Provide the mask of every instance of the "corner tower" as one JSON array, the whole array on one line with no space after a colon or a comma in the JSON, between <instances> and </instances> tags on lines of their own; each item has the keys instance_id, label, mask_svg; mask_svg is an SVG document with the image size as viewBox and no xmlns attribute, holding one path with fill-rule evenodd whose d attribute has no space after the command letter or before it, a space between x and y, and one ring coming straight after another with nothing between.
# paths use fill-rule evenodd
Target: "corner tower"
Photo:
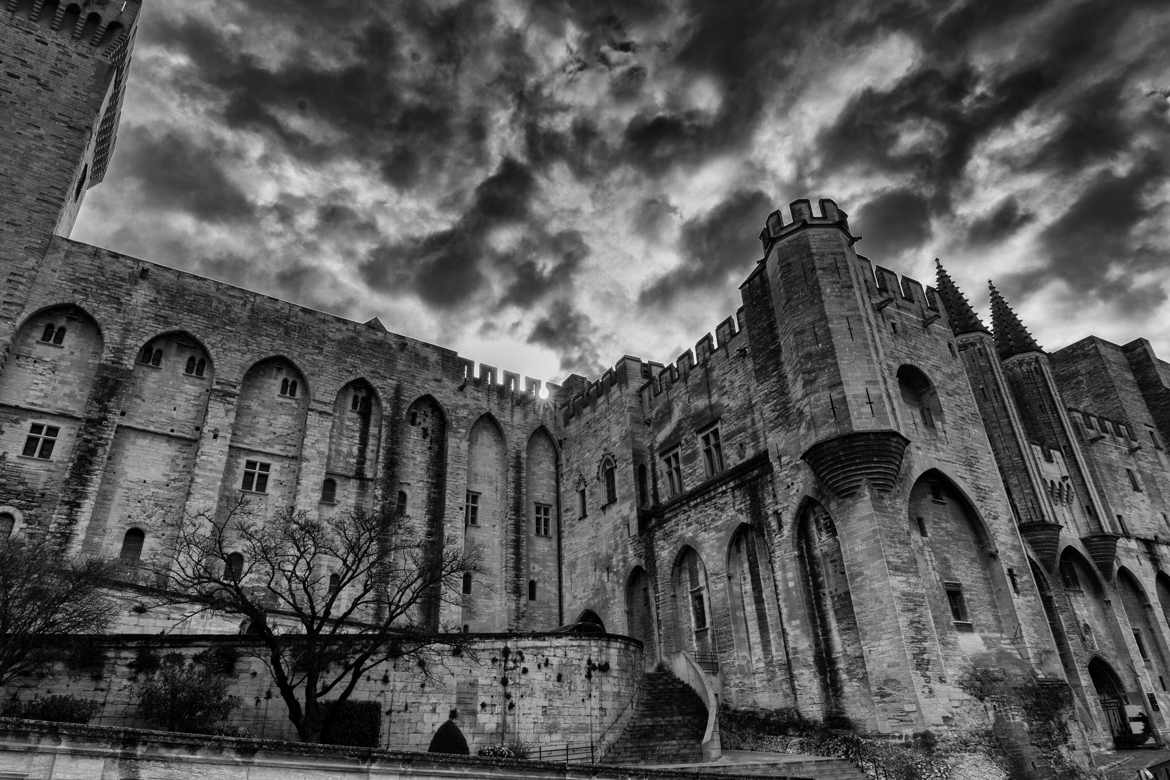
<instances>
[{"instance_id":1,"label":"corner tower","mask_svg":"<svg viewBox=\"0 0 1170 780\"><path fill-rule=\"evenodd\" d=\"M6 346L39 260L52 234L69 234L87 189L103 179L114 145L125 79L136 30L139 0L7 0L0 12L0 137L4 152L0 157L0 346Z\"/></svg>"}]
</instances>

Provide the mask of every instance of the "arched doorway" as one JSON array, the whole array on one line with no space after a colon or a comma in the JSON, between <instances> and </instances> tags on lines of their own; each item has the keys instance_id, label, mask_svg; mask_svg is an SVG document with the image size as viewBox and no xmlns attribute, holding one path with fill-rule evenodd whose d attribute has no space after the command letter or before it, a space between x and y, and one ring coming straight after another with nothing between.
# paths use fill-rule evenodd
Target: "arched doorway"
<instances>
[{"instance_id":1,"label":"arched doorway","mask_svg":"<svg viewBox=\"0 0 1170 780\"><path fill-rule=\"evenodd\" d=\"M1110 732L1114 736L1128 733L1128 725L1124 711L1125 697L1123 684L1111 666L1099 656L1095 656L1088 664L1088 670Z\"/></svg>"},{"instance_id":2,"label":"arched doorway","mask_svg":"<svg viewBox=\"0 0 1170 780\"><path fill-rule=\"evenodd\" d=\"M627 632L632 637L642 642L646 668L651 669L657 664L658 656L653 603L653 592L650 580L645 570L641 567L636 567L629 577L626 589Z\"/></svg>"}]
</instances>

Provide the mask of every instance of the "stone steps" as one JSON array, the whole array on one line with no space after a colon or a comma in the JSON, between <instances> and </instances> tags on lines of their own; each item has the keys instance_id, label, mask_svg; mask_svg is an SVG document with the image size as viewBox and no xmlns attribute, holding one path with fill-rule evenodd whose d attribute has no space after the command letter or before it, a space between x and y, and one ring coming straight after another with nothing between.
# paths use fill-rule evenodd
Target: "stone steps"
<instances>
[{"instance_id":1,"label":"stone steps","mask_svg":"<svg viewBox=\"0 0 1170 780\"><path fill-rule=\"evenodd\" d=\"M702 760L700 745L707 721L707 711L700 698L684 683L665 671L654 671L644 676L642 696L633 716L621 736L604 757L603 764L675 763L697 762Z\"/></svg>"}]
</instances>

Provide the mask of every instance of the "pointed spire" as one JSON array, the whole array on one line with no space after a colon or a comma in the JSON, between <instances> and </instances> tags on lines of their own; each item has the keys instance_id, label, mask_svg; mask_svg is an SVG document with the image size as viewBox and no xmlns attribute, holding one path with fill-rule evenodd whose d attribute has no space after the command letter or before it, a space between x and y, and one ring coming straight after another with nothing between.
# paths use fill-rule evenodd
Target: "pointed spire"
<instances>
[{"instance_id":1,"label":"pointed spire","mask_svg":"<svg viewBox=\"0 0 1170 780\"><path fill-rule=\"evenodd\" d=\"M939 260L935 257L936 271L936 287L947 313L949 324L953 333L957 335L976 332L988 333L987 329L972 308L965 295L961 292Z\"/></svg>"},{"instance_id":2,"label":"pointed spire","mask_svg":"<svg viewBox=\"0 0 1170 780\"><path fill-rule=\"evenodd\" d=\"M1018 316L1000 293L993 283L989 281L991 311L993 332L998 353L1001 359L1028 352L1043 352L1039 346L1020 320Z\"/></svg>"}]
</instances>

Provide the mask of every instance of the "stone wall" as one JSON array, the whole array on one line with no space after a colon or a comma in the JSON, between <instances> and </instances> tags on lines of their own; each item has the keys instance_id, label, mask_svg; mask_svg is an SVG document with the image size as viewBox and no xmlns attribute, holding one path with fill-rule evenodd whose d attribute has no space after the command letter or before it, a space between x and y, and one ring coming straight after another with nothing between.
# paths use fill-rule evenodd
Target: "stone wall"
<instances>
[{"instance_id":1,"label":"stone wall","mask_svg":"<svg viewBox=\"0 0 1170 780\"><path fill-rule=\"evenodd\" d=\"M675 778L698 780L727 776L709 773L554 763L550 761L489 759L434 754L353 749L244 739L196 737L130 729L74 726L23 721L0 720L0 777L14 776L31 780L67 780L102 777L149 777L158 780L184 780L194 776L216 780L339 780L350 777L365 780L397 780L401 778L440 780L457 777L523 780L530 778L579 778L593 780L649 780ZM788 776L788 780L803 780L797 776Z\"/></svg>"},{"instance_id":2,"label":"stone wall","mask_svg":"<svg viewBox=\"0 0 1170 780\"><path fill-rule=\"evenodd\" d=\"M24 525L50 527L75 552L116 556L128 529L144 530L143 558L156 560L167 551L179 515L219 511L245 493L256 511L271 512L289 506L326 516L383 500L394 506L404 492L407 514L438 540L459 550L465 543L464 517L471 432L478 419L494 426L503 460L495 484L494 523L467 540L469 548L483 548L496 586L475 600L475 620L465 620L457 605L447 607L436 623L452 629L473 621L478 630L547 629L560 624L559 556L560 502L556 498L556 401L537 398L535 382L473 364L452 351L386 332L380 325L350 322L227 285L55 237L23 304L18 328L0 382L0 504ZM48 458L21 455L33 424L57 427L57 444ZM549 536L536 537L532 507L538 494L550 508ZM267 485L262 492L247 481L248 460L267 465ZM54 322L67 328L61 345L44 340L44 327ZM435 419L421 434L411 422L423 406ZM553 432L537 448L530 446L537 431ZM528 581L536 580L537 604L528 603ZM328 478L336 488L331 500L324 487Z\"/></svg>"},{"instance_id":3,"label":"stone wall","mask_svg":"<svg viewBox=\"0 0 1170 780\"><path fill-rule=\"evenodd\" d=\"M355 701L377 701L382 712L380 747L423 751L452 708L459 711L458 723L473 751L483 746L518 741L530 746L607 745L616 739L638 693L642 677L641 645L627 638L612 635L592 637L528 634L470 636L469 644L456 655L450 648L438 648L426 658L426 674L412 657L388 662L368 672L350 698ZM144 656L160 662L173 653L188 658L208 649L233 648L239 655L229 681L229 691L241 700L228 725L264 739L296 739L295 729L263 663L248 652L260 649L245 637L164 636L150 637L126 635L87 638L84 664L77 654L55 662L46 675L14 682L4 692L4 698L25 700L56 694L65 694L101 703L102 710L90 723L106 726L147 727L136 711L140 688L147 675L135 669Z\"/></svg>"}]
</instances>

